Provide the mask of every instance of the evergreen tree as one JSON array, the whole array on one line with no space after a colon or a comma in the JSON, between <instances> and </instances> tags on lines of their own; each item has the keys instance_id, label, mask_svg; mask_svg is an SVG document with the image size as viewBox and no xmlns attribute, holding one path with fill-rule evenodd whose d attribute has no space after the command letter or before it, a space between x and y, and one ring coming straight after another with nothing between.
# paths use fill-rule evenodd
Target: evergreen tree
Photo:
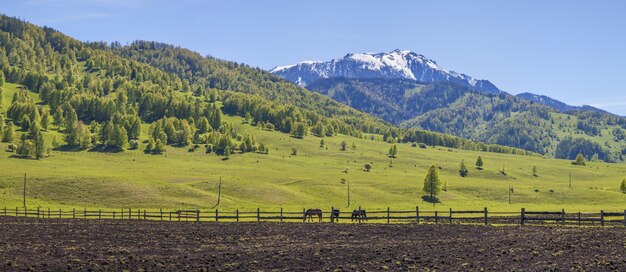
<instances>
[{"instance_id":1,"label":"evergreen tree","mask_svg":"<svg viewBox=\"0 0 626 272\"><path fill-rule=\"evenodd\" d=\"M0 87L4 86L5 80L4 72L2 71L0 71ZM0 105L2 104L1 102Z\"/></svg>"},{"instance_id":2,"label":"evergreen tree","mask_svg":"<svg viewBox=\"0 0 626 272\"><path fill-rule=\"evenodd\" d=\"M297 155L298 150L297 149L295 146L292 146L291 151L291 155L295 155L293 156Z\"/></svg>"},{"instance_id":3,"label":"evergreen tree","mask_svg":"<svg viewBox=\"0 0 626 272\"><path fill-rule=\"evenodd\" d=\"M152 138L150 138L147 145L146 146L145 150L144 151L148 153L152 152L153 149L155 149L155 140Z\"/></svg>"},{"instance_id":4,"label":"evergreen tree","mask_svg":"<svg viewBox=\"0 0 626 272\"><path fill-rule=\"evenodd\" d=\"M389 156L392 158L396 158L397 152L397 147L395 144L391 146L389 150Z\"/></svg>"},{"instance_id":5,"label":"evergreen tree","mask_svg":"<svg viewBox=\"0 0 626 272\"><path fill-rule=\"evenodd\" d=\"M435 196L438 195L441 189L441 183L438 170L438 166L434 163L428 170L427 174L424 180L424 183L423 190L425 193L430 195L430 200L434 202Z\"/></svg>"},{"instance_id":6,"label":"evergreen tree","mask_svg":"<svg viewBox=\"0 0 626 272\"><path fill-rule=\"evenodd\" d=\"M60 144L57 139L56 136L53 136L52 143L52 147L53 149L57 149L60 145Z\"/></svg>"},{"instance_id":7,"label":"evergreen tree","mask_svg":"<svg viewBox=\"0 0 626 272\"><path fill-rule=\"evenodd\" d=\"M575 161L574 161L570 164L575 165L585 166L586 164L586 160L584 156L580 153L576 156L576 157Z\"/></svg>"},{"instance_id":8,"label":"evergreen tree","mask_svg":"<svg viewBox=\"0 0 626 272\"><path fill-rule=\"evenodd\" d=\"M506 171L505 164L503 163L501 168L499 172L501 173L501 174L506 176L507 175Z\"/></svg>"},{"instance_id":9,"label":"evergreen tree","mask_svg":"<svg viewBox=\"0 0 626 272\"><path fill-rule=\"evenodd\" d=\"M461 161L459 172L461 177L466 177L468 174L468 170L465 164L464 165L464 160L462 160L462 163Z\"/></svg>"},{"instance_id":10,"label":"evergreen tree","mask_svg":"<svg viewBox=\"0 0 626 272\"><path fill-rule=\"evenodd\" d=\"M3 89L0 84L0 108L4 107L3 106ZM2 73L1 71L0 74ZM1 84L1 80L0 82Z\"/></svg>"},{"instance_id":11,"label":"evergreen tree","mask_svg":"<svg viewBox=\"0 0 626 272\"><path fill-rule=\"evenodd\" d=\"M64 115L63 114L63 110L60 108L59 108L54 112L53 119L53 124L57 126L60 126L65 123Z\"/></svg>"},{"instance_id":12,"label":"evergreen tree","mask_svg":"<svg viewBox=\"0 0 626 272\"><path fill-rule=\"evenodd\" d=\"M21 130L24 131L28 131L31 125L31 122L29 117L25 115L23 115L21 120L20 122Z\"/></svg>"},{"instance_id":13,"label":"evergreen tree","mask_svg":"<svg viewBox=\"0 0 626 272\"><path fill-rule=\"evenodd\" d=\"M126 130L121 126L116 125L109 141L109 145L119 150L123 150L128 144L128 139Z\"/></svg>"},{"instance_id":14,"label":"evergreen tree","mask_svg":"<svg viewBox=\"0 0 626 272\"><path fill-rule=\"evenodd\" d=\"M535 166L533 166L532 171L533 176L536 177L538 176L537 169L537 167Z\"/></svg>"},{"instance_id":15,"label":"evergreen tree","mask_svg":"<svg viewBox=\"0 0 626 272\"><path fill-rule=\"evenodd\" d=\"M35 153L35 149L33 143L29 140L27 135L23 134L21 137L21 141L16 150L16 154L21 157L25 158L30 157L34 157Z\"/></svg>"},{"instance_id":16,"label":"evergreen tree","mask_svg":"<svg viewBox=\"0 0 626 272\"><path fill-rule=\"evenodd\" d=\"M478 156L476 163L476 167L478 170L482 170L483 168L483 166L484 164L482 159L481 156Z\"/></svg>"},{"instance_id":17,"label":"evergreen tree","mask_svg":"<svg viewBox=\"0 0 626 272\"><path fill-rule=\"evenodd\" d=\"M365 163L364 165L364 169L366 172L370 172L371 168L372 170L372 165L369 163Z\"/></svg>"},{"instance_id":18,"label":"evergreen tree","mask_svg":"<svg viewBox=\"0 0 626 272\"><path fill-rule=\"evenodd\" d=\"M356 150L356 145L353 141L351 148L352 150Z\"/></svg>"},{"instance_id":19,"label":"evergreen tree","mask_svg":"<svg viewBox=\"0 0 626 272\"><path fill-rule=\"evenodd\" d=\"M41 126L46 132L49 128L50 122L50 116L49 111L44 111L41 118Z\"/></svg>"},{"instance_id":20,"label":"evergreen tree","mask_svg":"<svg viewBox=\"0 0 626 272\"><path fill-rule=\"evenodd\" d=\"M14 123L10 122L4 127L4 131L2 134L2 141L6 143L12 143L15 138L15 129L13 128L13 124Z\"/></svg>"},{"instance_id":21,"label":"evergreen tree","mask_svg":"<svg viewBox=\"0 0 626 272\"><path fill-rule=\"evenodd\" d=\"M230 146L226 146L224 150L223 155L226 159L229 159L230 153L231 155Z\"/></svg>"},{"instance_id":22,"label":"evergreen tree","mask_svg":"<svg viewBox=\"0 0 626 272\"><path fill-rule=\"evenodd\" d=\"M626 194L626 178L622 180L620 187L620 191L625 194Z\"/></svg>"},{"instance_id":23,"label":"evergreen tree","mask_svg":"<svg viewBox=\"0 0 626 272\"><path fill-rule=\"evenodd\" d=\"M320 147L324 147L324 143L325 145L324 140L325 139L321 139L320 142Z\"/></svg>"},{"instance_id":24,"label":"evergreen tree","mask_svg":"<svg viewBox=\"0 0 626 272\"><path fill-rule=\"evenodd\" d=\"M303 122L299 122L292 126L292 129L291 134L296 138L304 138L304 136L306 136L308 128L307 128L306 124L302 123Z\"/></svg>"},{"instance_id":25,"label":"evergreen tree","mask_svg":"<svg viewBox=\"0 0 626 272\"><path fill-rule=\"evenodd\" d=\"M36 158L39 159L44 158L46 150L45 146L44 139L41 132L39 131L38 130L37 135L34 140L35 149L34 153Z\"/></svg>"},{"instance_id":26,"label":"evergreen tree","mask_svg":"<svg viewBox=\"0 0 626 272\"><path fill-rule=\"evenodd\" d=\"M344 141L342 140L340 144L341 150L344 151L346 150L347 145L346 141Z\"/></svg>"},{"instance_id":27,"label":"evergreen tree","mask_svg":"<svg viewBox=\"0 0 626 272\"><path fill-rule=\"evenodd\" d=\"M155 146L152 150L152 153L155 154L161 154L166 151L166 148L164 143L159 139L158 139L156 140L155 141Z\"/></svg>"}]
</instances>

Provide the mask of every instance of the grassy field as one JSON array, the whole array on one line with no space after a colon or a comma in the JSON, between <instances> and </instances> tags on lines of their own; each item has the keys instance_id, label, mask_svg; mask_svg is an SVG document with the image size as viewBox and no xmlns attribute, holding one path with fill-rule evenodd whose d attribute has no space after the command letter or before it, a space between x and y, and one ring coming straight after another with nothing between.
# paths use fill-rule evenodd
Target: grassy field
<instances>
[{"instance_id":1,"label":"grassy field","mask_svg":"<svg viewBox=\"0 0 626 272\"><path fill-rule=\"evenodd\" d=\"M269 155L250 153L232 155L228 161L214 154L204 154L203 147L192 153L185 148L168 147L166 155L147 155L142 152L144 144L138 150L119 153L103 153L86 151L72 152L55 151L50 159L36 160L12 158L5 143L0 144L0 205L12 208L22 205L23 177L27 174L27 201L29 207L73 208L85 207L102 208L210 208L216 204L219 177L223 180L220 209L282 208L296 210L306 207L346 207L347 184L342 179L349 181L351 192L351 207L412 209L416 206L432 209L432 204L423 201L421 188L428 167L435 162L442 167L441 176L447 183L448 191L442 191L436 209L466 209L517 210L521 207L538 210L560 210L577 211L622 210L626 209L626 194L619 192L619 183L626 174L626 164L589 163L585 166L572 166L569 161L526 156L476 152L436 147L420 148L405 144L398 144L398 157L392 161L386 154L391 144L375 140L354 138L341 135L324 139L326 147L320 148L320 138L308 136L303 139L292 138L288 134L267 131L242 123L242 118L227 116L226 120L236 124L237 131L252 133L260 142L269 143L271 149ZM470 172L468 177L460 178L458 171L461 160L465 160ZM484 170L476 170L473 166L479 154L485 162ZM15 86L5 86L5 104L15 90ZM60 140L62 136L53 130L44 134L49 141L55 135ZM348 151L340 151L340 143L344 139L348 144ZM364 163L372 163L373 169L369 172L363 171ZM508 186L515 188L509 205ZM290 155L293 145L299 150L296 156ZM532 175L533 165L538 168L538 177ZM498 173L504 164L507 175ZM572 188L568 187L570 172L572 177ZM356 146L355 151L350 148L353 142Z\"/></svg>"}]
</instances>

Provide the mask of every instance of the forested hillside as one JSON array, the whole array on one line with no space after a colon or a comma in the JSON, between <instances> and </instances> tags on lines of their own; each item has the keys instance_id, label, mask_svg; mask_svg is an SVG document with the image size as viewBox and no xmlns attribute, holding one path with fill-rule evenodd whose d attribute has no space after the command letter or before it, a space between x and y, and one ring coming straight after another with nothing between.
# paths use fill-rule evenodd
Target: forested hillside
<instances>
[{"instance_id":1,"label":"forested hillside","mask_svg":"<svg viewBox=\"0 0 626 272\"><path fill-rule=\"evenodd\" d=\"M191 153L201 148L207 153L213 152L226 156L234 152L255 152L268 154L268 144L257 141L253 135L239 133L231 123L223 121L223 113L244 116L244 121L271 131L276 130L301 138L311 134L317 137L330 137L339 134L365 138L363 132L380 134L382 139L389 142L413 142L476 150L524 154L529 152L498 145L486 145L447 135L420 130L399 129L379 119L292 84L266 72L240 64L203 57L190 51L167 45L149 42L137 42L124 48L118 44L82 43L47 27L41 28L14 18L0 16L0 87L4 93L0 97L12 97L11 101L0 101L3 106L0 125L3 141L10 143L9 148L17 157L41 159L48 156L52 151L89 150L105 152L121 152L128 149L142 149L147 153L160 154L166 151L166 146L188 147Z\"/></svg>"},{"instance_id":2,"label":"forested hillside","mask_svg":"<svg viewBox=\"0 0 626 272\"><path fill-rule=\"evenodd\" d=\"M329 78L311 83L306 87L360 110L371 113L404 128L418 128L450 134L482 142L516 147L559 158L574 159L578 153L582 153L589 159L598 159L608 161L623 161L626 154L626 143L623 136L626 125L626 119L609 113L573 110L562 113L557 109L504 93L495 95L475 92L459 85L444 82L427 84L406 80Z\"/></svg>"}]
</instances>

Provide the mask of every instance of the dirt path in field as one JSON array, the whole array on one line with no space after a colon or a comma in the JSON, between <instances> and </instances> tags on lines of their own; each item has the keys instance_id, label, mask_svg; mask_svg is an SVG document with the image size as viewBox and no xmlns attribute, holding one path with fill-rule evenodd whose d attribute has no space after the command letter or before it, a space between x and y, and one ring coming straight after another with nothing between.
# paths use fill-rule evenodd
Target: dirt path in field
<instances>
[{"instance_id":1,"label":"dirt path in field","mask_svg":"<svg viewBox=\"0 0 626 272\"><path fill-rule=\"evenodd\" d=\"M522 270L551 270L626 271L626 228L495 227L452 225L350 225L280 223L219 223L87 220L32 219L0 217L0 271L13 270L124 270L171 271L190 270L227 271L270 270L302 271L311 270L444 270L484 270L499 271Z\"/></svg>"}]
</instances>

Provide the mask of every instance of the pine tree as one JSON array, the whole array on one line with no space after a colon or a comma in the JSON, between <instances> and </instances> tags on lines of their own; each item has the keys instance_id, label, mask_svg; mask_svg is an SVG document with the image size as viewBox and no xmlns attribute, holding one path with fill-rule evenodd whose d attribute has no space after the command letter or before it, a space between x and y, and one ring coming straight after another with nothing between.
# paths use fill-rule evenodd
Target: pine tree
<instances>
[{"instance_id":1,"label":"pine tree","mask_svg":"<svg viewBox=\"0 0 626 272\"><path fill-rule=\"evenodd\" d=\"M501 168L500 171L501 174L506 176L507 175L506 171L505 164L503 163Z\"/></svg>"},{"instance_id":2,"label":"pine tree","mask_svg":"<svg viewBox=\"0 0 626 272\"><path fill-rule=\"evenodd\" d=\"M0 108L4 107L2 106L3 104L3 88L1 86L3 85L0 85ZM2 73L1 71L0 74ZM1 80L0 82L1 84Z\"/></svg>"},{"instance_id":3,"label":"pine tree","mask_svg":"<svg viewBox=\"0 0 626 272\"><path fill-rule=\"evenodd\" d=\"M17 148L16 153L18 156L26 158L29 157L33 157L35 154L35 149L32 142L29 140L27 134L22 134L20 143Z\"/></svg>"},{"instance_id":4,"label":"pine tree","mask_svg":"<svg viewBox=\"0 0 626 272\"><path fill-rule=\"evenodd\" d=\"M532 172L533 176L537 177L538 175L537 171L537 167L535 166L533 166Z\"/></svg>"},{"instance_id":5,"label":"pine tree","mask_svg":"<svg viewBox=\"0 0 626 272\"><path fill-rule=\"evenodd\" d=\"M224 152L223 156L227 159L229 159L230 153L231 155L230 146L226 146L224 150Z\"/></svg>"},{"instance_id":6,"label":"pine tree","mask_svg":"<svg viewBox=\"0 0 626 272\"><path fill-rule=\"evenodd\" d=\"M397 152L397 147L395 144L391 146L389 150L389 156L392 158L396 158Z\"/></svg>"},{"instance_id":7,"label":"pine tree","mask_svg":"<svg viewBox=\"0 0 626 272\"><path fill-rule=\"evenodd\" d=\"M147 145L146 144L145 152L149 153L153 151L154 148L155 150L155 140L152 138L150 138Z\"/></svg>"},{"instance_id":8,"label":"pine tree","mask_svg":"<svg viewBox=\"0 0 626 272\"><path fill-rule=\"evenodd\" d=\"M464 165L464 160L462 160L462 163L461 161L459 172L461 177L466 177L468 174L468 170L465 164Z\"/></svg>"},{"instance_id":9,"label":"pine tree","mask_svg":"<svg viewBox=\"0 0 626 272\"><path fill-rule=\"evenodd\" d=\"M347 143L345 141L341 141L340 146L342 151L345 151L347 146Z\"/></svg>"},{"instance_id":10,"label":"pine tree","mask_svg":"<svg viewBox=\"0 0 626 272\"><path fill-rule=\"evenodd\" d=\"M366 172L370 172L371 168L372 170L372 165L369 163L365 163L364 165L364 169Z\"/></svg>"},{"instance_id":11,"label":"pine tree","mask_svg":"<svg viewBox=\"0 0 626 272\"><path fill-rule=\"evenodd\" d=\"M295 154L296 156L298 151L297 148L295 146L292 146L291 151L291 155L295 156Z\"/></svg>"},{"instance_id":12,"label":"pine tree","mask_svg":"<svg viewBox=\"0 0 626 272\"><path fill-rule=\"evenodd\" d=\"M320 148L324 147L324 143L325 145L324 140L325 139L321 139L320 144Z\"/></svg>"},{"instance_id":13,"label":"pine tree","mask_svg":"<svg viewBox=\"0 0 626 272\"><path fill-rule=\"evenodd\" d=\"M586 160L584 156L580 153L576 156L576 157L575 161L574 161L570 164L575 165L585 166L586 164Z\"/></svg>"},{"instance_id":14,"label":"pine tree","mask_svg":"<svg viewBox=\"0 0 626 272\"><path fill-rule=\"evenodd\" d=\"M438 166L434 163L428 170L427 174L424 180L424 184L423 189L424 192L430 195L430 201L431 199L434 203L434 197L439 194L439 193L441 189L441 183L438 170Z\"/></svg>"},{"instance_id":15,"label":"pine tree","mask_svg":"<svg viewBox=\"0 0 626 272\"><path fill-rule=\"evenodd\" d=\"M39 131L36 133L38 134L35 138L34 143L35 141L35 157L38 159L44 158L46 150L45 146L44 139L41 132Z\"/></svg>"},{"instance_id":16,"label":"pine tree","mask_svg":"<svg viewBox=\"0 0 626 272\"><path fill-rule=\"evenodd\" d=\"M353 141L351 148L352 150L356 150L356 145Z\"/></svg>"},{"instance_id":17,"label":"pine tree","mask_svg":"<svg viewBox=\"0 0 626 272\"><path fill-rule=\"evenodd\" d=\"M620 187L620 191L625 194L626 194L626 178L624 178L621 183Z\"/></svg>"},{"instance_id":18,"label":"pine tree","mask_svg":"<svg viewBox=\"0 0 626 272\"><path fill-rule=\"evenodd\" d=\"M44 111L44 112L41 118L41 126L46 132L49 128L50 122L50 116L49 111Z\"/></svg>"},{"instance_id":19,"label":"pine tree","mask_svg":"<svg viewBox=\"0 0 626 272\"><path fill-rule=\"evenodd\" d=\"M5 80L4 72L2 71L0 71L0 87L4 86ZM1 102L0 104L1 106Z\"/></svg>"},{"instance_id":20,"label":"pine tree","mask_svg":"<svg viewBox=\"0 0 626 272\"><path fill-rule=\"evenodd\" d=\"M20 124L22 131L28 131L31 125L31 122L27 115L24 115L20 121Z\"/></svg>"},{"instance_id":21,"label":"pine tree","mask_svg":"<svg viewBox=\"0 0 626 272\"><path fill-rule=\"evenodd\" d=\"M15 136L15 131L11 121L5 127L3 132L2 141L3 142L13 143Z\"/></svg>"},{"instance_id":22,"label":"pine tree","mask_svg":"<svg viewBox=\"0 0 626 272\"><path fill-rule=\"evenodd\" d=\"M476 167L478 170L482 170L483 168L483 166L484 164L482 159L481 156L478 156L476 163Z\"/></svg>"}]
</instances>

